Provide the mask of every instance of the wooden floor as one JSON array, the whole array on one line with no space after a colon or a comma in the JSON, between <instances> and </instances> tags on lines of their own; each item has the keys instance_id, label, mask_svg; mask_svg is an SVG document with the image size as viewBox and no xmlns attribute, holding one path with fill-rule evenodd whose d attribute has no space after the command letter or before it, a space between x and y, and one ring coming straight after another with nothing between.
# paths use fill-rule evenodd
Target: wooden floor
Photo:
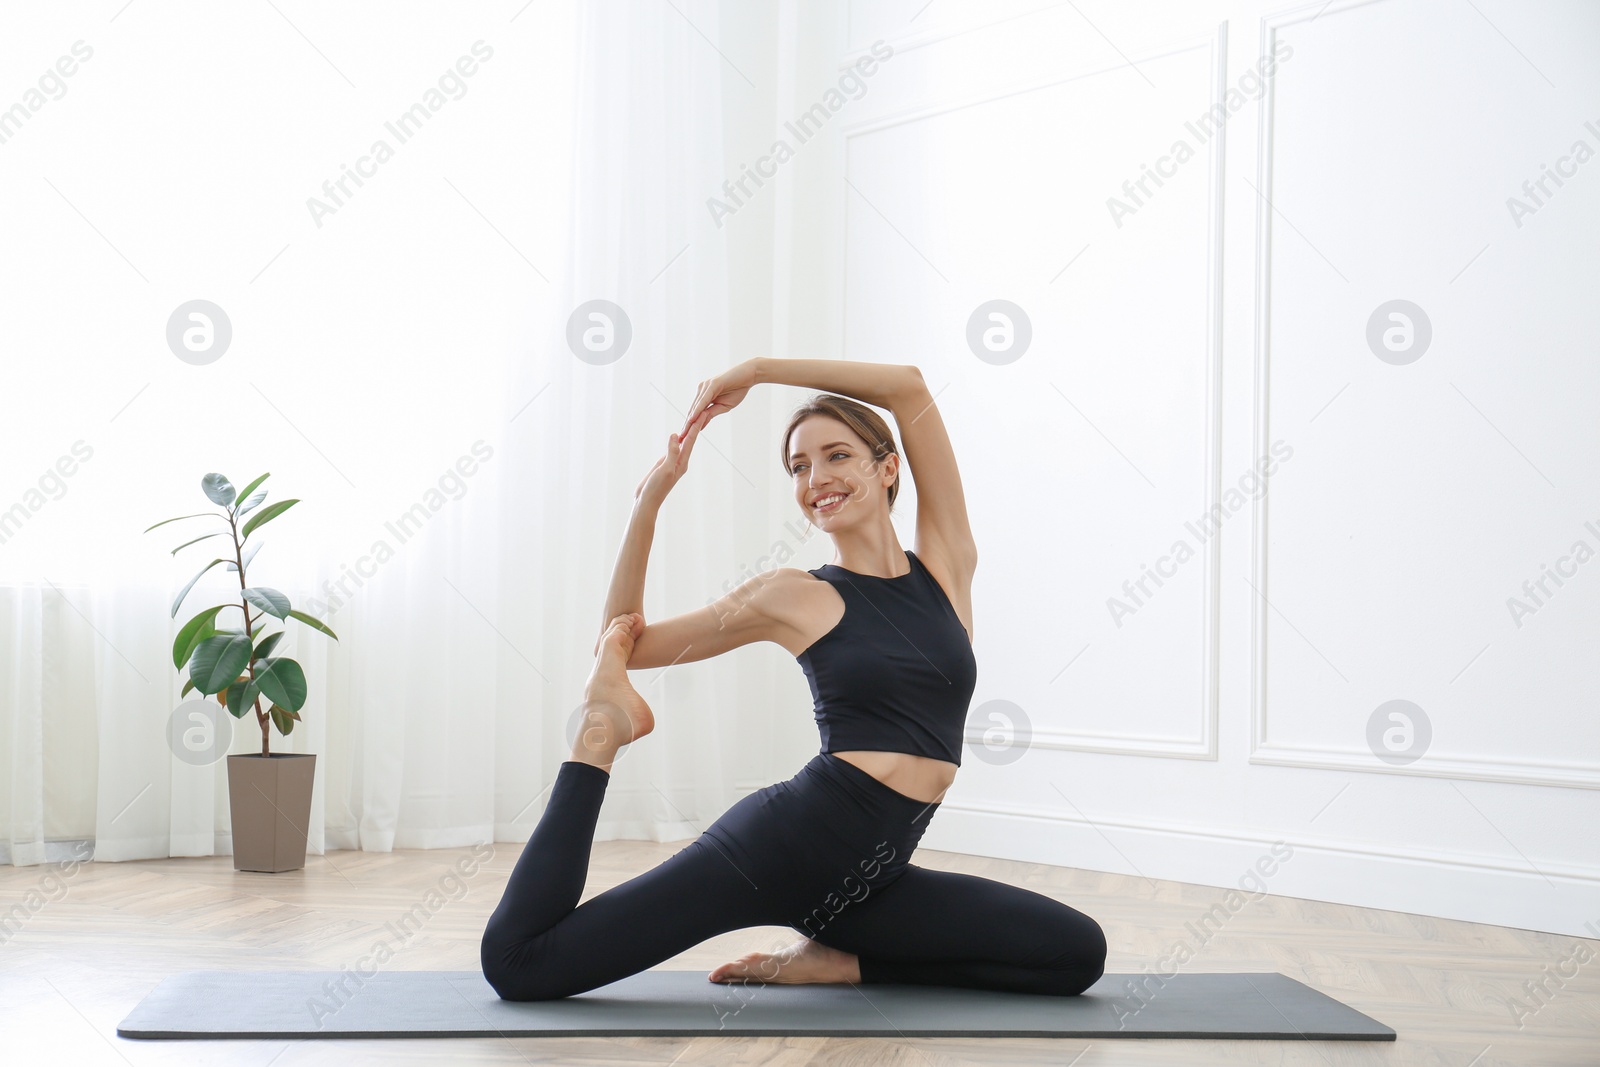
<instances>
[{"instance_id":1,"label":"wooden floor","mask_svg":"<svg viewBox=\"0 0 1600 1067\"><path fill-rule=\"evenodd\" d=\"M438 909L386 969L476 969L479 938L522 846L501 843L474 876L457 885L448 868L472 851L338 852L310 858L304 871L275 875L235 872L228 857L80 865L64 884L43 882L51 867L0 868L0 913L35 889L51 898L0 946L0 1037L9 1063L274 1065L382 1063L830 1065L1098 1064L1449 1065L1455 1067L1600 1064L1600 942L1275 896L1262 898L1237 911L1184 967L1184 971L1278 971L1327 993L1398 1030L1398 1042L995 1039L681 1038L137 1041L116 1037L116 1023L169 972L190 969L342 969L392 935L386 927L436 889ZM1188 935L1186 925L1225 897L1224 889L919 850L917 864L1005 880L1058 898L1095 916L1109 933L1111 971L1140 973ZM596 844L585 899L666 859L685 843L604 842ZM728 933L666 962L664 969L711 968L744 952L787 944L796 935L785 927ZM1545 1002L1531 1001L1522 983L1545 978L1553 994ZM1538 1010L1518 1021L1507 1004L1512 997ZM1591 958L1572 975L1572 953L1582 943Z\"/></svg>"}]
</instances>

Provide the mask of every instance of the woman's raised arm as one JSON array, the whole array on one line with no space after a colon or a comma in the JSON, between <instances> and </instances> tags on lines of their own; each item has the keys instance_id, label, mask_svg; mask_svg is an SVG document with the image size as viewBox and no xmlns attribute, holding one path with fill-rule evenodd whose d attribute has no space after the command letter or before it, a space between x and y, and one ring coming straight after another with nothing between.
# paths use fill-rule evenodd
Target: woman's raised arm
<instances>
[{"instance_id":1,"label":"woman's raised arm","mask_svg":"<svg viewBox=\"0 0 1600 1067\"><path fill-rule=\"evenodd\" d=\"M790 359L762 357L756 361L756 377L759 382L791 385L844 395L887 410L895 409L898 402L910 393L922 389L923 382L919 368L910 364L891 364L829 359Z\"/></svg>"},{"instance_id":2,"label":"woman's raised arm","mask_svg":"<svg viewBox=\"0 0 1600 1067\"><path fill-rule=\"evenodd\" d=\"M687 470L688 460L699 432L709 420L708 416L691 421L686 433L669 436L667 453L658 460L636 488L634 505L614 569L593 652L598 655L599 642L614 617L626 613L636 613L643 617L642 603L646 571L657 515L668 493Z\"/></svg>"},{"instance_id":3,"label":"woman's raised arm","mask_svg":"<svg viewBox=\"0 0 1600 1067\"><path fill-rule=\"evenodd\" d=\"M621 614L636 613L643 615L642 604L646 569L659 505L648 505L636 499L619 554L616 560L599 631L592 654L598 655L599 642L613 618Z\"/></svg>"},{"instance_id":4,"label":"woman's raised arm","mask_svg":"<svg viewBox=\"0 0 1600 1067\"><path fill-rule=\"evenodd\" d=\"M686 416L685 431L702 413L713 417L731 409L742 401L751 387L759 383L783 384L840 394L893 411L897 403L923 389L921 373L915 365L874 363L825 359L787 359L771 357L753 357L700 384Z\"/></svg>"}]
</instances>

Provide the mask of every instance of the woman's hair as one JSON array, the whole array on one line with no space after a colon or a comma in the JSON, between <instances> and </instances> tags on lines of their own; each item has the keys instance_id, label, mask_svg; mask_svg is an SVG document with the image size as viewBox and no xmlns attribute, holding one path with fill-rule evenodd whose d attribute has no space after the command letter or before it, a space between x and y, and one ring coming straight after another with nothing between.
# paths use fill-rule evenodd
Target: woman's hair
<instances>
[{"instance_id":1,"label":"woman's hair","mask_svg":"<svg viewBox=\"0 0 1600 1067\"><path fill-rule=\"evenodd\" d=\"M874 410L847 397L823 393L813 397L793 412L781 442L780 463L792 477L793 473L789 458L789 447L792 434L799 424L810 416L821 415L832 417L845 424L869 447L874 462L880 462L889 454L899 455L893 436L885 420ZM897 467L894 480L888 488L888 499L891 512L899 489L900 471Z\"/></svg>"}]
</instances>

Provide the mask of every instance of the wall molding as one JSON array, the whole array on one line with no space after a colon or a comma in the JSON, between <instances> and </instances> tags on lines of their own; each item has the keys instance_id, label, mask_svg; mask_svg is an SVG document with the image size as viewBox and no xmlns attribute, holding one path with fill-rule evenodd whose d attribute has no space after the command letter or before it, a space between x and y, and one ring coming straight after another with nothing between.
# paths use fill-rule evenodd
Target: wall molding
<instances>
[{"instance_id":1,"label":"wall molding","mask_svg":"<svg viewBox=\"0 0 1600 1067\"><path fill-rule=\"evenodd\" d=\"M1058 0L1053 3L1041 3L1034 7L998 18L944 30L916 31L881 40L897 55L927 46L972 34L1022 18L1066 6L1066 0ZM852 66L873 42L857 46L851 39L854 28L848 24L850 13L847 4L846 25L843 36L848 54L837 59L837 69L842 71Z\"/></svg>"},{"instance_id":2,"label":"wall molding","mask_svg":"<svg viewBox=\"0 0 1600 1067\"><path fill-rule=\"evenodd\" d=\"M1028 93L1135 67L1142 63L1204 49L1212 49L1214 80L1210 104L1220 103L1225 92L1227 23L1222 23L1216 32L1156 46L1134 55L1127 64L1120 62L1091 68L1064 75L1054 74L1026 79L1006 86L942 98L935 97L881 116L858 119L840 126L846 143L856 136L950 113L970 107L992 103ZM1216 145L1217 137L1210 144Z\"/></svg>"},{"instance_id":3,"label":"wall molding","mask_svg":"<svg viewBox=\"0 0 1600 1067\"><path fill-rule=\"evenodd\" d=\"M1467 756L1444 758L1426 755L1412 764L1393 765L1377 760L1367 751L1316 746L1297 746L1259 742L1253 747L1250 762L1256 764L1343 771L1354 771L1422 777L1475 780L1505 784L1600 789L1600 773L1593 766L1574 762L1530 761L1495 759Z\"/></svg>"},{"instance_id":4,"label":"wall molding","mask_svg":"<svg viewBox=\"0 0 1600 1067\"><path fill-rule=\"evenodd\" d=\"M1220 647L1220 537L1210 537L1204 551L1202 682L1197 735L1181 738L1115 733L1095 734L1036 728L1028 740L1031 747L1109 754L1216 761L1218 757ZM1222 236L1226 124L1208 141L1208 178L1206 270L1206 361L1204 499L1208 514L1219 506L1221 481L1222 321ZM847 175L849 171L849 145L853 139L971 107L993 103L1031 92L1128 68L1126 63L1065 75L1034 79L1002 89L913 105L892 114L863 119L842 127ZM1220 106L1227 91L1227 22L1209 34L1155 47L1131 60L1136 63L1205 49L1210 59L1208 106ZM848 353L848 269L840 266L841 352ZM849 211L842 249L849 247ZM968 732L965 740L981 740L981 732Z\"/></svg>"},{"instance_id":5,"label":"wall molding","mask_svg":"<svg viewBox=\"0 0 1600 1067\"><path fill-rule=\"evenodd\" d=\"M1266 599L1268 583L1267 534L1270 488L1252 504L1250 569L1255 588L1251 601L1251 695L1250 764L1483 781L1510 784L1600 789L1600 766L1570 762L1488 758L1470 755L1452 758L1423 758L1411 764L1390 765L1363 751L1326 746L1278 743L1268 740ZM1256 273L1255 356L1253 449L1258 456L1270 439L1272 291L1271 287L1272 195L1275 90L1278 70L1267 76L1258 107L1258 136L1255 269ZM1279 29L1329 17L1386 0L1336 0L1332 3L1312 2L1261 18L1260 55L1274 54Z\"/></svg>"},{"instance_id":6,"label":"wall molding","mask_svg":"<svg viewBox=\"0 0 1600 1067\"><path fill-rule=\"evenodd\" d=\"M1306 838L1287 833L1275 835L1220 832L1156 820L1107 818L1090 819L1053 809L1014 804L946 801L940 805L940 819L948 820L951 813L1009 819L1026 819L1083 828L1094 834L1110 829L1216 845L1245 845L1266 852L1275 840L1283 839L1295 848L1345 856L1395 861L1418 862L1495 873L1561 879L1600 888L1600 869L1560 864L1544 864L1538 872L1513 861L1461 851L1427 848L1378 848L1351 838L1326 837ZM1137 871L1118 871L1112 873L1138 875ZM924 840L924 847L938 848Z\"/></svg>"}]
</instances>

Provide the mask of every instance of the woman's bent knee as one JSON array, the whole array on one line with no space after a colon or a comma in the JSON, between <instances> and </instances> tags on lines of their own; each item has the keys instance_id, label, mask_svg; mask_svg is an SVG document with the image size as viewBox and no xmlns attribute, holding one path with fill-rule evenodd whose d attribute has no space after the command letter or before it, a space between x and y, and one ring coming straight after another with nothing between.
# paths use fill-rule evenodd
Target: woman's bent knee
<instances>
[{"instance_id":1,"label":"woman's bent knee","mask_svg":"<svg viewBox=\"0 0 1600 1067\"><path fill-rule=\"evenodd\" d=\"M583 991L553 980L543 974L529 971L517 972L497 971L492 973L486 968L485 977L491 987L501 999L516 1002L526 1002L562 999Z\"/></svg>"},{"instance_id":2,"label":"woman's bent knee","mask_svg":"<svg viewBox=\"0 0 1600 1067\"><path fill-rule=\"evenodd\" d=\"M496 942L486 937L480 946L480 963L486 981L501 999L520 1002L560 999L582 990L567 989L541 958L543 954L526 946L513 946Z\"/></svg>"},{"instance_id":3,"label":"woman's bent knee","mask_svg":"<svg viewBox=\"0 0 1600 1067\"><path fill-rule=\"evenodd\" d=\"M1067 935L1062 950L1056 958L1052 970L1055 976L1052 992L1058 995L1078 995L1090 988L1104 975L1108 952L1107 942L1102 927L1088 915L1083 917Z\"/></svg>"},{"instance_id":4,"label":"woman's bent knee","mask_svg":"<svg viewBox=\"0 0 1600 1067\"><path fill-rule=\"evenodd\" d=\"M490 984L500 999L512 1002L535 1002L561 999L573 995L573 991L564 991L536 981L531 982L518 976L498 982L490 980Z\"/></svg>"}]
</instances>

